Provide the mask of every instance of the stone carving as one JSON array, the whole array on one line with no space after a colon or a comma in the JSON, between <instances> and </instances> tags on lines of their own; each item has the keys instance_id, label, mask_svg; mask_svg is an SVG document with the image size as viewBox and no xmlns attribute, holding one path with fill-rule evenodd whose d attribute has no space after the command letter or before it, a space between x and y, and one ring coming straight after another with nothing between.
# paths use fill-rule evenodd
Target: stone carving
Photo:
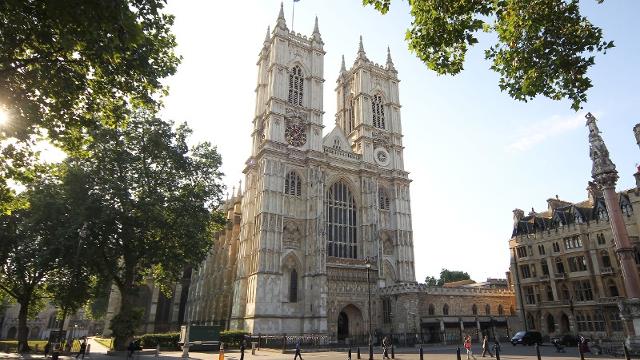
<instances>
[{"instance_id":1,"label":"stone carving","mask_svg":"<svg viewBox=\"0 0 640 360\"><path fill-rule=\"evenodd\" d=\"M384 132L379 130L375 130L372 135L374 144L383 146L387 146L391 143L391 139L389 135L388 134Z\"/></svg>"},{"instance_id":2,"label":"stone carving","mask_svg":"<svg viewBox=\"0 0 640 360\"><path fill-rule=\"evenodd\" d=\"M589 129L590 157L593 163L592 170L592 176L595 181L602 186L615 186L618 176L615 165L614 165L609 156L608 150L601 136L596 123L596 118L591 113L587 113L585 117L587 120L586 125Z\"/></svg>"},{"instance_id":3,"label":"stone carving","mask_svg":"<svg viewBox=\"0 0 640 360\"><path fill-rule=\"evenodd\" d=\"M305 121L307 120L307 114L299 109L288 107L285 110L286 117L292 119L297 119Z\"/></svg>"},{"instance_id":4,"label":"stone carving","mask_svg":"<svg viewBox=\"0 0 640 360\"><path fill-rule=\"evenodd\" d=\"M300 246L300 242L303 235L301 227L298 223L292 220L286 220L283 229L283 247L285 248L298 249Z\"/></svg>"}]
</instances>

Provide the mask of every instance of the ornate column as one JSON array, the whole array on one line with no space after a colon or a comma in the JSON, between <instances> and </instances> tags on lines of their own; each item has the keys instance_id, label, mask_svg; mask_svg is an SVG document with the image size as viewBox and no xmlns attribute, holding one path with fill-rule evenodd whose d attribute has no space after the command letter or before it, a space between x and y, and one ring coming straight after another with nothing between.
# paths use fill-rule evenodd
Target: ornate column
<instances>
[{"instance_id":1,"label":"ornate column","mask_svg":"<svg viewBox=\"0 0 640 360\"><path fill-rule=\"evenodd\" d=\"M592 172L592 178L602 189L609 217L610 224L623 277L627 298L618 304L622 317L626 324L627 330L627 345L636 349L640 348L640 310L640 279L634 259L634 254L624 222L615 188L618 176L615 166L609 157L609 153L597 126L595 117L590 113L586 114L587 121L586 125L589 129L590 157L593 163Z\"/></svg>"}]
</instances>

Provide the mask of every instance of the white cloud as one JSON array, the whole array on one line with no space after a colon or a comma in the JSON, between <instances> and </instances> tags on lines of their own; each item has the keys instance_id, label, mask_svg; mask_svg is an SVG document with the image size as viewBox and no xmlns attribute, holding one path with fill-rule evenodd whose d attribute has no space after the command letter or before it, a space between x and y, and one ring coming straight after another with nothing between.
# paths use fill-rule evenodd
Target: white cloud
<instances>
[{"instance_id":1,"label":"white cloud","mask_svg":"<svg viewBox=\"0 0 640 360\"><path fill-rule=\"evenodd\" d=\"M578 128L585 125L585 113L581 112L570 116L563 116L555 115L545 120L533 123L521 129L519 136L505 148L509 152L522 152L528 150L534 146L545 141L550 138L558 136ZM598 118L600 113L593 114Z\"/></svg>"}]
</instances>

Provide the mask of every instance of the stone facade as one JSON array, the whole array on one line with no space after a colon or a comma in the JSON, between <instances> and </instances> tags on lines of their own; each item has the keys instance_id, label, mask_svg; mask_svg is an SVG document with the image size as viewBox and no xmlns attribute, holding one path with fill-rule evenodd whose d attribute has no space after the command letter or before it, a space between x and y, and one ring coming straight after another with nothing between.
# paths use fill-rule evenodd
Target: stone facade
<instances>
[{"instance_id":1,"label":"stone facade","mask_svg":"<svg viewBox=\"0 0 640 360\"><path fill-rule=\"evenodd\" d=\"M27 320L28 334L28 339L48 339L51 330L59 330L61 320L57 320L57 311L54 305L48 304L33 318ZM77 311L77 313L67 317L63 328L67 331L68 338L77 338L102 332L102 322L90 320L85 315L83 310ZM3 309L0 318L0 339L17 339L18 319L20 305L16 304L12 304Z\"/></svg>"},{"instance_id":2,"label":"stone facade","mask_svg":"<svg viewBox=\"0 0 640 360\"><path fill-rule=\"evenodd\" d=\"M509 245L511 252L511 270L515 282L519 316L526 321L527 327L551 336L570 333L579 333L595 339L624 338L624 329L617 303L626 296L609 221L609 214L599 187L590 182L588 188L589 199L578 203L572 203L555 198L547 200L549 208L543 212L531 211L526 217L521 209L514 210L514 229ZM640 244L640 214L633 211L640 206L640 195L637 189L629 189L618 194L620 207L623 214L624 223L635 250L635 263L640 264L640 256L637 249Z\"/></svg>"},{"instance_id":3,"label":"stone facade","mask_svg":"<svg viewBox=\"0 0 640 360\"><path fill-rule=\"evenodd\" d=\"M275 29L268 32L258 58L258 84L256 90L256 110L253 122L251 157L246 161L244 189L239 189L225 205L230 223L226 229L217 235L210 257L193 273L187 309L187 321L220 324L258 334L328 334L339 339L366 334L369 325L368 290L372 292L372 328L379 327L381 303L377 291L392 284L415 282L408 173L404 170L402 136L397 72L389 54L383 67L367 59L361 39L356 59L348 71L343 62L336 89L338 103L335 128L323 137L324 45L316 22L312 35L308 37L288 30L281 8Z\"/></svg>"}]
</instances>

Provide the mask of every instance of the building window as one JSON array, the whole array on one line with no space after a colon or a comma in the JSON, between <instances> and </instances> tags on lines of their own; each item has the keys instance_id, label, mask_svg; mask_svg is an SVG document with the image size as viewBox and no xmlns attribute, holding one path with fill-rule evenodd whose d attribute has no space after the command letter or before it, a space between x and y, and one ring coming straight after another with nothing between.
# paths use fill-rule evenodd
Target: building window
<instances>
[{"instance_id":1,"label":"building window","mask_svg":"<svg viewBox=\"0 0 640 360\"><path fill-rule=\"evenodd\" d=\"M443 315L449 315L449 308L448 304L444 304L442 309Z\"/></svg>"},{"instance_id":2,"label":"building window","mask_svg":"<svg viewBox=\"0 0 640 360\"><path fill-rule=\"evenodd\" d=\"M598 245L605 245L606 241L604 235L605 234L599 233L601 234L596 234L597 240Z\"/></svg>"},{"instance_id":3,"label":"building window","mask_svg":"<svg viewBox=\"0 0 640 360\"><path fill-rule=\"evenodd\" d=\"M384 107L381 95L377 94L373 96L372 104L373 126L381 129L385 129L385 122Z\"/></svg>"},{"instance_id":4,"label":"building window","mask_svg":"<svg viewBox=\"0 0 640 360\"><path fill-rule=\"evenodd\" d=\"M582 247L582 242L579 236L580 235L575 235L575 236L563 238L565 249L569 250L570 249L578 248Z\"/></svg>"},{"instance_id":5,"label":"building window","mask_svg":"<svg viewBox=\"0 0 640 360\"><path fill-rule=\"evenodd\" d=\"M532 277L536 277L537 275L536 267L535 264L530 264L531 274Z\"/></svg>"},{"instance_id":6,"label":"building window","mask_svg":"<svg viewBox=\"0 0 640 360\"><path fill-rule=\"evenodd\" d=\"M563 300L570 300L571 298L571 294L567 286L563 284L561 287L561 295Z\"/></svg>"},{"instance_id":7,"label":"building window","mask_svg":"<svg viewBox=\"0 0 640 360\"><path fill-rule=\"evenodd\" d=\"M553 251L556 252L560 252L560 247L558 243L556 242L554 242L552 246L553 247Z\"/></svg>"},{"instance_id":8,"label":"building window","mask_svg":"<svg viewBox=\"0 0 640 360\"><path fill-rule=\"evenodd\" d=\"M611 311L608 314L608 318L612 331L622 332L623 330L623 324L619 311L615 310Z\"/></svg>"},{"instance_id":9,"label":"building window","mask_svg":"<svg viewBox=\"0 0 640 360\"><path fill-rule=\"evenodd\" d=\"M601 253L601 257L603 268L611 268L611 263L608 251L606 250L602 250Z\"/></svg>"},{"instance_id":10,"label":"building window","mask_svg":"<svg viewBox=\"0 0 640 360\"><path fill-rule=\"evenodd\" d=\"M630 217L631 216L633 212L633 209L631 205L632 204L626 203L623 205L622 206L622 210L624 214L628 217Z\"/></svg>"},{"instance_id":11,"label":"building window","mask_svg":"<svg viewBox=\"0 0 640 360\"><path fill-rule=\"evenodd\" d=\"M615 297L619 296L618 288L613 280L609 280L607 286L609 290L609 294L611 297Z\"/></svg>"},{"instance_id":12,"label":"building window","mask_svg":"<svg viewBox=\"0 0 640 360\"><path fill-rule=\"evenodd\" d=\"M293 105L302 106L303 102L303 92L304 80L302 75L302 71L299 65L295 65L292 69L289 75L289 89L288 102Z\"/></svg>"},{"instance_id":13,"label":"building window","mask_svg":"<svg viewBox=\"0 0 640 360\"><path fill-rule=\"evenodd\" d=\"M548 265L546 260L542 260L540 264L541 266L541 270L543 275L549 275L549 270Z\"/></svg>"},{"instance_id":14,"label":"building window","mask_svg":"<svg viewBox=\"0 0 640 360\"><path fill-rule=\"evenodd\" d=\"M478 305L474 304L472 306L472 313L473 315L477 315L478 309L477 310L477 306Z\"/></svg>"},{"instance_id":15,"label":"building window","mask_svg":"<svg viewBox=\"0 0 640 360\"><path fill-rule=\"evenodd\" d=\"M341 149L341 144L339 138L335 137L337 138L334 138L334 142L332 147L335 149Z\"/></svg>"},{"instance_id":16,"label":"building window","mask_svg":"<svg viewBox=\"0 0 640 360\"><path fill-rule=\"evenodd\" d=\"M600 207L597 212L598 218L598 220L606 221L610 220L609 219L606 209L604 207Z\"/></svg>"},{"instance_id":17,"label":"building window","mask_svg":"<svg viewBox=\"0 0 640 360\"><path fill-rule=\"evenodd\" d=\"M595 331L605 331L605 322L604 317L602 313L602 311L596 309L594 315L593 322Z\"/></svg>"},{"instance_id":18,"label":"building window","mask_svg":"<svg viewBox=\"0 0 640 360\"><path fill-rule=\"evenodd\" d=\"M504 314L504 309L502 305L500 305L502 304L498 305L498 314L499 316L503 316Z\"/></svg>"},{"instance_id":19,"label":"building window","mask_svg":"<svg viewBox=\"0 0 640 360\"><path fill-rule=\"evenodd\" d=\"M593 295L590 282L589 280L578 281L574 282L574 290L576 297L576 301L589 301L593 300Z\"/></svg>"},{"instance_id":20,"label":"building window","mask_svg":"<svg viewBox=\"0 0 640 360\"><path fill-rule=\"evenodd\" d=\"M327 233L327 245L328 256L347 258L358 258L356 237L357 231L357 225L356 216L357 210L355 200L348 186L342 181L338 181L331 186L326 194L325 209L325 218Z\"/></svg>"},{"instance_id":21,"label":"building window","mask_svg":"<svg viewBox=\"0 0 640 360\"><path fill-rule=\"evenodd\" d=\"M570 272L586 271L587 269L585 258L584 256L577 256L575 257L570 257L569 256L568 261Z\"/></svg>"},{"instance_id":22,"label":"building window","mask_svg":"<svg viewBox=\"0 0 640 360\"><path fill-rule=\"evenodd\" d=\"M530 278L531 276L530 269L528 264L526 264L520 266L521 277L524 279Z\"/></svg>"},{"instance_id":23,"label":"building window","mask_svg":"<svg viewBox=\"0 0 640 360\"><path fill-rule=\"evenodd\" d=\"M390 199L386 191L381 186L378 190L379 208L379 209L384 210L390 210Z\"/></svg>"},{"instance_id":24,"label":"building window","mask_svg":"<svg viewBox=\"0 0 640 360\"><path fill-rule=\"evenodd\" d=\"M547 302L548 301L554 301L553 291L551 286L550 285L546 285Z\"/></svg>"},{"instance_id":25,"label":"building window","mask_svg":"<svg viewBox=\"0 0 640 360\"><path fill-rule=\"evenodd\" d=\"M428 315L435 315L435 308L433 304L429 304L428 309Z\"/></svg>"},{"instance_id":26,"label":"building window","mask_svg":"<svg viewBox=\"0 0 640 360\"><path fill-rule=\"evenodd\" d=\"M517 257L520 258L527 257L527 252L526 247L522 246L516 248Z\"/></svg>"},{"instance_id":27,"label":"building window","mask_svg":"<svg viewBox=\"0 0 640 360\"><path fill-rule=\"evenodd\" d=\"M539 246L538 244L538 250L540 255L545 255L545 249L544 245L540 244Z\"/></svg>"},{"instance_id":28,"label":"building window","mask_svg":"<svg viewBox=\"0 0 640 360\"><path fill-rule=\"evenodd\" d=\"M489 304L486 304L485 307L485 313L486 315L490 315L491 313L491 309Z\"/></svg>"},{"instance_id":29,"label":"building window","mask_svg":"<svg viewBox=\"0 0 640 360\"><path fill-rule=\"evenodd\" d=\"M385 324L387 324L391 323L391 302L389 298L383 298L383 320Z\"/></svg>"},{"instance_id":30,"label":"building window","mask_svg":"<svg viewBox=\"0 0 640 360\"><path fill-rule=\"evenodd\" d=\"M559 274L564 274L565 272L564 263L561 258L557 258L556 261L556 273Z\"/></svg>"},{"instance_id":31,"label":"building window","mask_svg":"<svg viewBox=\"0 0 640 360\"><path fill-rule=\"evenodd\" d=\"M294 303L298 302L298 277L296 269L294 268L295 269L291 269L290 273L289 292L289 302Z\"/></svg>"},{"instance_id":32,"label":"building window","mask_svg":"<svg viewBox=\"0 0 640 360\"><path fill-rule=\"evenodd\" d=\"M284 193L288 195L301 196L301 180L295 171L291 171L286 175L285 180L285 184Z\"/></svg>"},{"instance_id":33,"label":"building window","mask_svg":"<svg viewBox=\"0 0 640 360\"><path fill-rule=\"evenodd\" d=\"M533 287L529 286L524 288L525 292L525 300L526 304L534 304L536 303L535 294Z\"/></svg>"}]
</instances>

